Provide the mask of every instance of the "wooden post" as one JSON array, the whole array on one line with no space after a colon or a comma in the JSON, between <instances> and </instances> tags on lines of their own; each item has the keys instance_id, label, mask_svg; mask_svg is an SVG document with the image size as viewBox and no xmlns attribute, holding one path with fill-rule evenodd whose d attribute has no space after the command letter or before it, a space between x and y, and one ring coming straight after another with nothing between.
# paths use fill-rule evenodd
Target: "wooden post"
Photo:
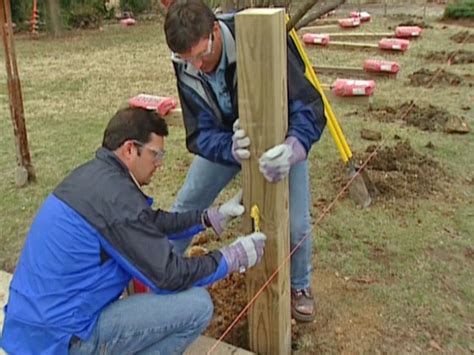
<instances>
[{"instance_id":1,"label":"wooden post","mask_svg":"<svg viewBox=\"0 0 474 355\"><path fill-rule=\"evenodd\" d=\"M242 164L244 199L247 213L244 219L245 232L250 232L254 229L249 214L252 206L257 205L260 211L260 228L268 237L266 244L264 259L260 265L250 270L247 275L247 288L250 300L279 266L284 265L273 280L260 295L249 312L250 349L259 354L291 354L290 279L289 262L283 263L290 250L289 235L289 220L288 179L273 184L266 181L258 168L258 159L264 151L284 141L288 125L287 80L287 46L284 13L283 9L250 9L236 14L236 33L238 64L238 81L239 115L242 127L250 137L251 158Z\"/></svg>"},{"instance_id":2,"label":"wooden post","mask_svg":"<svg viewBox=\"0 0 474 355\"><path fill-rule=\"evenodd\" d=\"M5 59L7 74L7 78L11 115L15 139L16 153L18 166L16 172L16 182L17 186L22 186L26 185L28 181L34 181L36 177L29 152L22 97L20 81L17 67L13 37L12 22L10 4L10 0L0 0L0 31L5 52Z\"/></svg>"}]
</instances>

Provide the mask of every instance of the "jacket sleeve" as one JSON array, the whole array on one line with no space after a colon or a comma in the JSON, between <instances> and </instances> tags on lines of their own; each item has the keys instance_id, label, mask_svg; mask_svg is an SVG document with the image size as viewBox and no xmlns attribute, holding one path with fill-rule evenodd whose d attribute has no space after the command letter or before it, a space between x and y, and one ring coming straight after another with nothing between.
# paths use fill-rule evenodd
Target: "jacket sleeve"
<instances>
[{"instance_id":1,"label":"jacket sleeve","mask_svg":"<svg viewBox=\"0 0 474 355\"><path fill-rule=\"evenodd\" d=\"M153 222L160 230L164 234L168 236L168 239L181 239L190 238L206 229L206 227L202 223L202 211L174 212L168 212L158 209L153 216Z\"/></svg>"},{"instance_id":2,"label":"jacket sleeve","mask_svg":"<svg viewBox=\"0 0 474 355\"><path fill-rule=\"evenodd\" d=\"M218 121L209 107L197 94L180 82L178 76L178 89L182 110L186 135L186 144L189 151L211 161L227 165L239 166L241 164L236 161L232 154L232 140L233 130L217 122Z\"/></svg>"},{"instance_id":3,"label":"jacket sleeve","mask_svg":"<svg viewBox=\"0 0 474 355\"><path fill-rule=\"evenodd\" d=\"M157 293L166 293L178 291L194 286L202 286L216 281L226 276L228 271L227 263L218 250L204 256L187 258L174 254L171 246L166 235L161 233L154 220L156 213L150 208L144 208L135 219L118 220L108 225L101 233L104 237L102 241L102 246L107 254L134 277L138 279Z\"/></svg>"},{"instance_id":4,"label":"jacket sleeve","mask_svg":"<svg viewBox=\"0 0 474 355\"><path fill-rule=\"evenodd\" d=\"M305 67L292 40L288 36L288 59L287 63L288 71L288 86L289 124L287 136L294 136L300 141L308 153L314 143L320 139L322 133L326 123L326 119L324 113L324 106L321 96L305 76Z\"/></svg>"}]
</instances>

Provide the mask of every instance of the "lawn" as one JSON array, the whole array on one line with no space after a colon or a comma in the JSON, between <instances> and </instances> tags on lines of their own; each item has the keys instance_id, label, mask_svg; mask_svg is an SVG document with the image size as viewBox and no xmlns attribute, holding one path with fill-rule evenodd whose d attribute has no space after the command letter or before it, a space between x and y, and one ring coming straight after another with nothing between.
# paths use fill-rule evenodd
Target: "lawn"
<instances>
[{"instance_id":1,"label":"lawn","mask_svg":"<svg viewBox=\"0 0 474 355\"><path fill-rule=\"evenodd\" d=\"M397 61L402 68L396 80L377 80L372 107L338 103L333 108L357 157L364 160L368 146L381 144L379 163L388 163L396 168L369 166L368 173L380 191L369 208L360 210L345 194L329 213L314 229L314 289L318 303L318 314L315 323L295 326L294 349L299 353L397 353L439 351L451 353L469 353L474 351L474 282L473 278L474 254L474 147L473 134L446 134L440 124L431 130L423 130L401 119L408 106L404 104L413 100L420 113L432 104L435 111L462 118L474 128L473 88L474 63L449 65L433 53L458 51L474 52L472 29L440 23L428 16L422 38L412 41L406 54L394 54L375 51L307 48L311 59L319 65L361 66L365 58L383 58ZM116 24L105 25L101 30L88 30L69 33L58 39L43 37L33 41L23 34L16 37L16 46L32 160L38 176L38 182L21 189L15 188L15 153L4 70L0 74L0 195L0 269L12 272L34 213L45 197L73 168L92 157L100 144L104 126L117 109L126 105L128 98L140 92L166 96L176 95L175 80L163 34L161 18L150 21L139 21L136 27L124 28ZM321 141L315 145L310 155L313 208L314 222L335 198L343 183L343 172L337 151L327 131ZM146 192L154 196L158 207L169 208L184 178L192 157L184 146L184 131L180 123L172 123L166 149L168 153L165 165ZM435 72L441 69L459 76L462 82L454 86L436 79L431 88L411 85L409 75L421 69ZM376 17L359 31L386 31L403 22L422 20L408 16ZM381 132L382 141L366 141L359 136L362 128ZM449 38L465 30L471 31L471 38L463 44ZM218 198L221 202L238 188L237 180ZM329 84L337 77L320 75L321 82ZM231 235L238 234L240 228L236 225Z\"/></svg>"}]
</instances>

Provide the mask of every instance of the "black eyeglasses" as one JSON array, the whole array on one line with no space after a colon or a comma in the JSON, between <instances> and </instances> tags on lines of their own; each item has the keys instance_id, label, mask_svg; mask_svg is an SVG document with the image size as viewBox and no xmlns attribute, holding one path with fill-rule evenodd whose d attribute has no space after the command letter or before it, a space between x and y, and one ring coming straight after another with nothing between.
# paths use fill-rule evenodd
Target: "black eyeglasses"
<instances>
[{"instance_id":1,"label":"black eyeglasses","mask_svg":"<svg viewBox=\"0 0 474 355\"><path fill-rule=\"evenodd\" d=\"M154 160L157 162L161 162L163 159L166 152L164 149L154 149L146 146L145 143L136 140L132 140L134 144L135 144L150 151L154 154Z\"/></svg>"}]
</instances>

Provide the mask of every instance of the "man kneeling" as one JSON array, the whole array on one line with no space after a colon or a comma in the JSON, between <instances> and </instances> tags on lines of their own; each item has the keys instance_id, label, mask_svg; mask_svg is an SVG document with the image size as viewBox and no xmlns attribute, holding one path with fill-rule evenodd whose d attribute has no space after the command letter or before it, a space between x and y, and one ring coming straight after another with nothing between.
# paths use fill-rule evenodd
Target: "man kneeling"
<instances>
[{"instance_id":1,"label":"man kneeling","mask_svg":"<svg viewBox=\"0 0 474 355\"><path fill-rule=\"evenodd\" d=\"M2 346L8 353L25 354L159 353L163 354L182 353L188 346L207 326L213 313L213 305L208 292L202 287L223 278L230 273L251 267L261 260L266 235L256 233L237 239L234 243L204 256L186 258L174 253L169 238L187 238L209 227L220 233L230 219L245 212L238 196L220 207L182 213L173 213L152 209L152 199L142 192L141 187L149 183L155 171L162 166L164 152L164 138L169 133L165 121L154 112L136 108L127 108L117 112L106 128L101 148L97 150L95 158L74 170L46 199L33 221L11 283L8 304L5 308L5 317ZM152 289L151 293L133 295L125 298L119 298L133 277Z\"/></svg>"}]
</instances>

